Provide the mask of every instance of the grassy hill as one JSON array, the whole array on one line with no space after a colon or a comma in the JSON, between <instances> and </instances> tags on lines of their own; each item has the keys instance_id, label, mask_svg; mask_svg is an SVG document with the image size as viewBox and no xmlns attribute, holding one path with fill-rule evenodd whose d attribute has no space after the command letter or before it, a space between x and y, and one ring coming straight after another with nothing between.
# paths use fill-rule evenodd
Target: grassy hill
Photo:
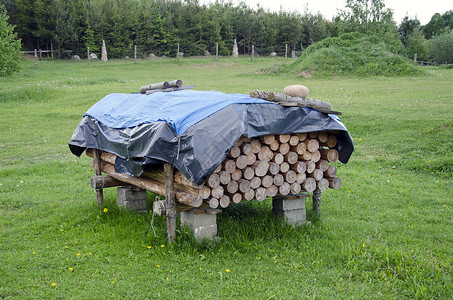
<instances>
[{"instance_id":1,"label":"grassy hill","mask_svg":"<svg viewBox=\"0 0 453 300\"><path fill-rule=\"evenodd\" d=\"M329 38L309 46L294 63L281 67L277 72L308 76L356 76L360 77L375 76L411 76L424 74L422 69L406 58L398 54L399 44L392 39L387 39L375 36L367 36L356 33L348 33L337 37Z\"/></svg>"}]
</instances>

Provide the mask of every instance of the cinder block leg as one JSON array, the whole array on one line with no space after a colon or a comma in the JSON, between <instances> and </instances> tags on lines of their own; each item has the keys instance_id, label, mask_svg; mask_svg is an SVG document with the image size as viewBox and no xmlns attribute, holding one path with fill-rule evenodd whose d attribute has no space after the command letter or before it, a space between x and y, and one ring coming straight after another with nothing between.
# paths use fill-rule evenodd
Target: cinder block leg
<instances>
[{"instance_id":1,"label":"cinder block leg","mask_svg":"<svg viewBox=\"0 0 453 300\"><path fill-rule=\"evenodd\" d=\"M322 192L319 190L315 190L313 193L312 199L313 201L313 212L319 216L321 212L321 196Z\"/></svg>"},{"instance_id":2,"label":"cinder block leg","mask_svg":"<svg viewBox=\"0 0 453 300\"><path fill-rule=\"evenodd\" d=\"M146 190L142 189L136 189L124 187L117 187L117 198L116 202L118 207L125 209L129 209L134 210L138 212L142 212L147 210L146 195Z\"/></svg>"},{"instance_id":3,"label":"cinder block leg","mask_svg":"<svg viewBox=\"0 0 453 300\"><path fill-rule=\"evenodd\" d=\"M306 222L306 218L305 197L301 198L289 199L285 199L285 197L273 197L273 207L272 211L275 216L283 216L288 224L293 226L297 226L302 225Z\"/></svg>"},{"instance_id":4,"label":"cinder block leg","mask_svg":"<svg viewBox=\"0 0 453 300\"><path fill-rule=\"evenodd\" d=\"M217 233L216 215L222 211L218 209L205 209L203 210L193 210L181 212L181 226L186 226L193 231L194 236L197 240L208 239L212 240L216 237Z\"/></svg>"}]
</instances>

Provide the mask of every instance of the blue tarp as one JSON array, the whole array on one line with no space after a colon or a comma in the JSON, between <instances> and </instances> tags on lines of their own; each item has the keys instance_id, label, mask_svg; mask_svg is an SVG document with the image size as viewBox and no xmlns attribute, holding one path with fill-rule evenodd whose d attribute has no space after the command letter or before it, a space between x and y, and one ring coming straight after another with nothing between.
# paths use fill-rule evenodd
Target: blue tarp
<instances>
[{"instance_id":1,"label":"blue tarp","mask_svg":"<svg viewBox=\"0 0 453 300\"><path fill-rule=\"evenodd\" d=\"M232 94L210 91L183 90L167 93L160 92L148 95L134 94L111 94L106 96L87 111L72 135L69 146L73 154L80 156L87 147L110 152L117 155L115 166L116 172L139 176L145 166L165 162L170 163L183 173L191 181L201 184L225 158L231 148L241 136L253 138L269 134L284 134L323 131L335 132L338 141L335 147L339 153L339 160L346 164L354 149L352 139L344 124L334 115L326 114L300 107L285 107L268 101L252 98L247 95Z\"/></svg>"},{"instance_id":2,"label":"blue tarp","mask_svg":"<svg viewBox=\"0 0 453 300\"><path fill-rule=\"evenodd\" d=\"M130 94L116 93L108 95L102 99L88 110L85 115L90 116L107 126L117 129L135 127L147 123L152 123L160 121L164 121L172 125L178 135L183 134L191 126L203 119L231 104L249 104L254 103L276 105L276 104L264 100L253 98L247 95L239 94L227 94L216 91L206 91L182 90L181 91L168 93L156 93L148 95L140 94Z\"/></svg>"}]
</instances>

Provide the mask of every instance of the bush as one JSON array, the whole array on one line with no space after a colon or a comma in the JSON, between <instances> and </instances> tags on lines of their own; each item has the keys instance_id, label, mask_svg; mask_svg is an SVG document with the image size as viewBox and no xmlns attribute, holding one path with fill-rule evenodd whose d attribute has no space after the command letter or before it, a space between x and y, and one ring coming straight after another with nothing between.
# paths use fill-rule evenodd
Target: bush
<instances>
[{"instance_id":1,"label":"bush","mask_svg":"<svg viewBox=\"0 0 453 300\"><path fill-rule=\"evenodd\" d=\"M428 43L430 56L434 59L434 61L441 64L444 63L453 63L453 31L447 31L447 32L431 38Z\"/></svg>"},{"instance_id":2,"label":"bush","mask_svg":"<svg viewBox=\"0 0 453 300\"><path fill-rule=\"evenodd\" d=\"M281 72L302 73L311 73L312 75L329 76L336 76L340 75L345 76L351 75L356 76L400 76L417 75L422 73L421 69L415 65L412 61L398 54L400 47L392 40L378 36L373 35L369 36L357 33L349 33L332 38L328 38L309 47L296 62L281 69Z\"/></svg>"},{"instance_id":3,"label":"bush","mask_svg":"<svg viewBox=\"0 0 453 300\"><path fill-rule=\"evenodd\" d=\"M8 24L8 16L4 7L0 5L0 76L8 76L19 70L20 66L19 66L21 43L17 38L17 34L13 33L14 27Z\"/></svg>"}]
</instances>

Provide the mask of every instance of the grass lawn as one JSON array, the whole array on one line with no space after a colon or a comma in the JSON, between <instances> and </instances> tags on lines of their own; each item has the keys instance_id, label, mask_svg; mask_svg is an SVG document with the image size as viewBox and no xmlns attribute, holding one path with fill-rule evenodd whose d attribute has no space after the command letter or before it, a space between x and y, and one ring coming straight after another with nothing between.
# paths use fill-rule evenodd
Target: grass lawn
<instances>
[{"instance_id":1,"label":"grass lawn","mask_svg":"<svg viewBox=\"0 0 453 300\"><path fill-rule=\"evenodd\" d=\"M259 71L284 60L267 58L212 59L202 59L127 61L92 62L89 68L84 61L41 61L36 69L32 60L23 61L21 72L0 80L0 298L73 298L77 299L120 298L209 299L213 298L268 299L432 298L447 299L453 294L453 69L426 69L426 76L415 78L356 78L308 79L263 74ZM115 205L116 189L105 189L105 208L96 207L96 195L88 184L93 173L88 156L78 158L70 153L67 143L85 111L107 94L115 92L137 92L140 86L177 78L199 90L215 90L231 93L248 93L255 89L281 91L286 85L301 83L309 87L311 98L332 102L332 109L342 111L341 117L354 139L356 149L347 165L336 163L343 185L339 191L329 190L323 193L321 218L315 217L307 200L308 217L313 224L295 229L272 217L270 200L232 205L218 216L219 241L198 244L187 231L179 230L175 244L167 245L165 218L119 210ZM149 205L157 197L149 192Z\"/></svg>"}]
</instances>

